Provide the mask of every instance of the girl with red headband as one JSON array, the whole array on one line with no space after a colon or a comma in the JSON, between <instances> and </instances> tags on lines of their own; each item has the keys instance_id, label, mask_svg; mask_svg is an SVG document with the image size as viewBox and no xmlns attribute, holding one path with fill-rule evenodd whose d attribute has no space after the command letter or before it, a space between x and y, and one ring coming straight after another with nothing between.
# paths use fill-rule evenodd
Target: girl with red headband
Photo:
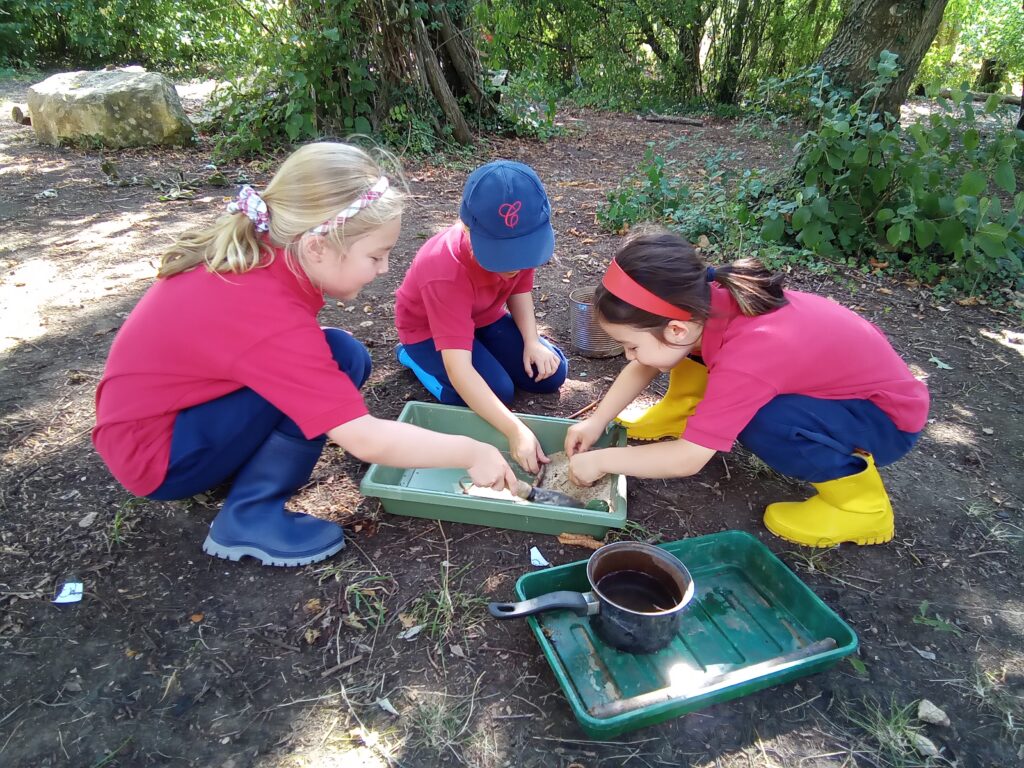
<instances>
[{"instance_id":1,"label":"girl with red headband","mask_svg":"<svg viewBox=\"0 0 1024 768\"><path fill-rule=\"evenodd\" d=\"M728 451L738 441L779 473L812 483L818 493L806 501L769 503L764 515L765 526L779 537L805 546L828 547L842 542L885 543L894 536L893 510L877 468L894 462L911 450L926 422L930 396L924 384L916 379L876 325L825 297L783 289L782 279L751 258L717 268L705 267L690 243L670 232L651 232L632 237L616 254L594 299L602 327L624 347L628 363L591 417L571 427L565 442L574 481L587 486L609 472L645 478L687 477L700 471L717 451ZM669 392L653 413L626 425L643 437L675 436L676 440L645 445L589 450L607 426L660 372L671 372Z\"/></svg>"},{"instance_id":2,"label":"girl with red headband","mask_svg":"<svg viewBox=\"0 0 1024 768\"><path fill-rule=\"evenodd\" d=\"M363 461L398 467L465 467L476 483L500 489L517 479L497 448L462 436L446 435L370 416L359 390L370 375L372 359L364 346L343 329L321 327L316 317L328 297L349 300L386 269L400 230L404 196L383 174L379 160L355 146L324 141L299 148L283 164L262 194L246 186L214 225L184 233L164 255L158 277L127 318L114 341L96 396L97 417L92 441L116 478L132 493L159 501L187 498L231 479L231 487L202 547L209 555L234 560L249 555L268 565L295 566L320 561L344 547L344 531L335 523L288 511L284 504L310 477L328 437Z\"/></svg>"}]
</instances>

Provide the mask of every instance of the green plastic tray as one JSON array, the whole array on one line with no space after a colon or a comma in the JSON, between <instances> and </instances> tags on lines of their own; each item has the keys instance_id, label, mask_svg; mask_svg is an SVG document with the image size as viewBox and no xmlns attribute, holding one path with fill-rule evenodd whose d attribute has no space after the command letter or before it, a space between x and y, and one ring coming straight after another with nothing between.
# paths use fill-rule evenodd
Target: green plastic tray
<instances>
[{"instance_id":1,"label":"green plastic tray","mask_svg":"<svg viewBox=\"0 0 1024 768\"><path fill-rule=\"evenodd\" d=\"M631 655L609 647L594 635L586 618L579 618L569 611L552 611L527 619L581 727L591 738L607 738L686 714L719 702L735 699L764 688L824 670L858 648L855 632L758 540L745 532L728 531L661 545L688 566L695 584L694 598L683 617L678 635L667 648L650 655ZM515 587L517 599L524 600L557 590L587 591L586 561L522 575ZM721 674L759 665L752 673L765 668L768 660L829 638L834 639L836 646L734 685L722 685ZM602 718L591 713L594 708L657 690L685 680L686 695Z\"/></svg>"},{"instance_id":2,"label":"green plastic tray","mask_svg":"<svg viewBox=\"0 0 1024 768\"><path fill-rule=\"evenodd\" d=\"M621 528L627 519L626 480L624 476L612 476L612 503L609 512L578 509L554 505L526 504L470 496L463 494L458 481L467 474L461 469L403 469L374 464L369 468L360 485L362 495L379 498L387 513L555 535L565 532L586 534L600 538L611 528ZM408 402L397 420L443 433L465 435L498 447L508 459L508 445L503 435L469 409L432 403ZM522 414L517 414L538 438L544 451L549 454L563 450L566 432L574 420ZM596 448L626 444L625 430L612 425L597 443ZM510 460L510 464L519 471L517 465Z\"/></svg>"}]
</instances>

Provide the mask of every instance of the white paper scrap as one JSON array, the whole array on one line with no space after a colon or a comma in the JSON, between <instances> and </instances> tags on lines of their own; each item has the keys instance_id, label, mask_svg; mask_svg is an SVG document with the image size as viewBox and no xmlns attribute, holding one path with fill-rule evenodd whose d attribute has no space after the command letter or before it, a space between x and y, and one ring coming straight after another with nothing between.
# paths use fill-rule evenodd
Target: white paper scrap
<instances>
[{"instance_id":1,"label":"white paper scrap","mask_svg":"<svg viewBox=\"0 0 1024 768\"><path fill-rule=\"evenodd\" d=\"M530 551L530 558L532 566L543 567L547 567L551 565L541 553L537 547L532 547Z\"/></svg>"},{"instance_id":2,"label":"white paper scrap","mask_svg":"<svg viewBox=\"0 0 1024 768\"><path fill-rule=\"evenodd\" d=\"M84 594L84 586L82 582L65 582L51 602L58 604L73 603L81 601Z\"/></svg>"}]
</instances>

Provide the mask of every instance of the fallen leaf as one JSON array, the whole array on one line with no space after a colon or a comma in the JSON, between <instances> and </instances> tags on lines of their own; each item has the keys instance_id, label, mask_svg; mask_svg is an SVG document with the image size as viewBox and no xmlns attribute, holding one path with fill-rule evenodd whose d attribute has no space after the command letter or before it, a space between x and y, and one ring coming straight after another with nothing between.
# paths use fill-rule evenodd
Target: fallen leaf
<instances>
[{"instance_id":1,"label":"fallen leaf","mask_svg":"<svg viewBox=\"0 0 1024 768\"><path fill-rule=\"evenodd\" d=\"M398 634L398 639L411 640L415 638L423 629L423 625L417 625L403 631Z\"/></svg>"},{"instance_id":2,"label":"fallen leaf","mask_svg":"<svg viewBox=\"0 0 1024 768\"><path fill-rule=\"evenodd\" d=\"M459 658L465 658L465 655L460 645L454 644L450 646L450 650L453 655Z\"/></svg>"},{"instance_id":3,"label":"fallen leaf","mask_svg":"<svg viewBox=\"0 0 1024 768\"><path fill-rule=\"evenodd\" d=\"M970 296L962 298L956 300L956 303L962 306L977 306L980 302L980 298L977 296Z\"/></svg>"},{"instance_id":4,"label":"fallen leaf","mask_svg":"<svg viewBox=\"0 0 1024 768\"><path fill-rule=\"evenodd\" d=\"M886 295L890 295L894 292L892 290L882 287L876 289L877 292Z\"/></svg>"},{"instance_id":5,"label":"fallen leaf","mask_svg":"<svg viewBox=\"0 0 1024 768\"><path fill-rule=\"evenodd\" d=\"M408 614L403 613L399 613L398 618L401 624L404 629L408 629L416 625L416 621L414 617Z\"/></svg>"},{"instance_id":6,"label":"fallen leaf","mask_svg":"<svg viewBox=\"0 0 1024 768\"><path fill-rule=\"evenodd\" d=\"M190 616L191 623L199 623L203 621L204 617L204 613L195 613Z\"/></svg>"},{"instance_id":7,"label":"fallen leaf","mask_svg":"<svg viewBox=\"0 0 1024 768\"><path fill-rule=\"evenodd\" d=\"M699 248L704 249L708 248L711 244L709 238L705 235L701 234L697 239L697 244Z\"/></svg>"},{"instance_id":8,"label":"fallen leaf","mask_svg":"<svg viewBox=\"0 0 1024 768\"><path fill-rule=\"evenodd\" d=\"M937 368L944 370L952 370L952 367L935 356L931 356L928 361L935 364Z\"/></svg>"},{"instance_id":9,"label":"fallen leaf","mask_svg":"<svg viewBox=\"0 0 1024 768\"><path fill-rule=\"evenodd\" d=\"M351 628L361 631L366 629L366 625L362 623L358 617L351 614L347 614L342 623Z\"/></svg>"},{"instance_id":10,"label":"fallen leaf","mask_svg":"<svg viewBox=\"0 0 1024 768\"><path fill-rule=\"evenodd\" d=\"M312 645L314 644L321 634L320 630L315 628L308 628L304 634L304 638L307 644Z\"/></svg>"},{"instance_id":11,"label":"fallen leaf","mask_svg":"<svg viewBox=\"0 0 1024 768\"><path fill-rule=\"evenodd\" d=\"M78 525L81 528L86 528L91 526L94 522L97 516L97 512L94 511L89 513L79 520Z\"/></svg>"},{"instance_id":12,"label":"fallen leaf","mask_svg":"<svg viewBox=\"0 0 1024 768\"><path fill-rule=\"evenodd\" d=\"M563 533L558 535L557 539L561 544L584 547L595 550L603 546L603 543L590 536L582 534Z\"/></svg>"},{"instance_id":13,"label":"fallen leaf","mask_svg":"<svg viewBox=\"0 0 1024 768\"><path fill-rule=\"evenodd\" d=\"M320 612L322 608L322 602L320 598L312 598L304 603L303 610L309 614L315 614Z\"/></svg>"},{"instance_id":14,"label":"fallen leaf","mask_svg":"<svg viewBox=\"0 0 1024 768\"><path fill-rule=\"evenodd\" d=\"M396 717L400 716L399 713L390 702L388 698L377 699L376 703L381 709L390 714Z\"/></svg>"},{"instance_id":15,"label":"fallen leaf","mask_svg":"<svg viewBox=\"0 0 1024 768\"><path fill-rule=\"evenodd\" d=\"M992 428L984 427L986 428L982 428L982 430L983 434L988 435L993 435L994 433L994 429Z\"/></svg>"},{"instance_id":16,"label":"fallen leaf","mask_svg":"<svg viewBox=\"0 0 1024 768\"><path fill-rule=\"evenodd\" d=\"M924 659L933 661L937 658L935 653L919 649L911 644L911 648L919 655Z\"/></svg>"}]
</instances>

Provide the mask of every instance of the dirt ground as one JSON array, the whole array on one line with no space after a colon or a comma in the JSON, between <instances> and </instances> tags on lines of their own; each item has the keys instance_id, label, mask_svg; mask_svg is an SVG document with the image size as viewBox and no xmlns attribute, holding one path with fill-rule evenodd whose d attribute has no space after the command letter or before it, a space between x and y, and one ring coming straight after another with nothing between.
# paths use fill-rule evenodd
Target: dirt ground
<instances>
[{"instance_id":1,"label":"dirt ground","mask_svg":"<svg viewBox=\"0 0 1024 768\"><path fill-rule=\"evenodd\" d=\"M814 551L788 545L765 532L759 514L768 501L805 497L807 489L774 475L741 450L715 458L699 476L685 481L630 481L628 538L669 541L733 528L754 533L857 631L862 647L852 663L606 742L586 740L526 623L489 621L484 601L508 598L535 545L556 565L586 558L590 552L546 536L391 516L356 491L365 466L329 448L296 506L340 520L347 527L349 547L326 563L295 570L213 560L199 549L222 492L168 504L134 499L114 481L90 446L94 392L114 332L151 281L160 251L174 233L212 221L231 189L212 185L208 140L187 151L80 151L36 146L31 130L9 122L7 102L0 108L0 355L0 765L14 767L178 765L275 768L363 766L870 766L903 765L1011 766L1024 763L1024 544L1024 399L1024 335L1012 317L981 306L935 303L921 290L884 276L790 274L790 285L831 295L878 323L931 390L934 405L926 432L910 457L883 472L897 512L897 538L886 546ZM640 160L646 143L686 137L672 152L696 169L718 148L741 153L734 167L761 167L785 161L784 145L754 138L735 123L709 119L702 128L641 122L629 116L570 111L560 114L565 134L544 143L493 138L462 159L412 163L406 168L415 199L389 272L348 307L330 303L321 319L351 329L370 349L376 366L365 395L375 415L395 418L406 401L426 394L394 361L393 292L419 243L455 217L462 184L472 166L506 156L533 164L546 184L555 211L556 255L538 274L537 311L549 337L568 348L567 291L600 275L619 238L599 231L593 216L605 193ZM520 411L566 417L599 397L622 362L573 357L569 380L558 395L519 399ZM229 181L267 182L278 159L219 169ZM947 711L951 726L921 725L914 716L923 697ZM84 583L84 600L64 606L51 603L56 587L75 576ZM907 729L920 728L942 753L927 760L907 744ZM24 101L26 82L0 82L0 101Z\"/></svg>"}]
</instances>

